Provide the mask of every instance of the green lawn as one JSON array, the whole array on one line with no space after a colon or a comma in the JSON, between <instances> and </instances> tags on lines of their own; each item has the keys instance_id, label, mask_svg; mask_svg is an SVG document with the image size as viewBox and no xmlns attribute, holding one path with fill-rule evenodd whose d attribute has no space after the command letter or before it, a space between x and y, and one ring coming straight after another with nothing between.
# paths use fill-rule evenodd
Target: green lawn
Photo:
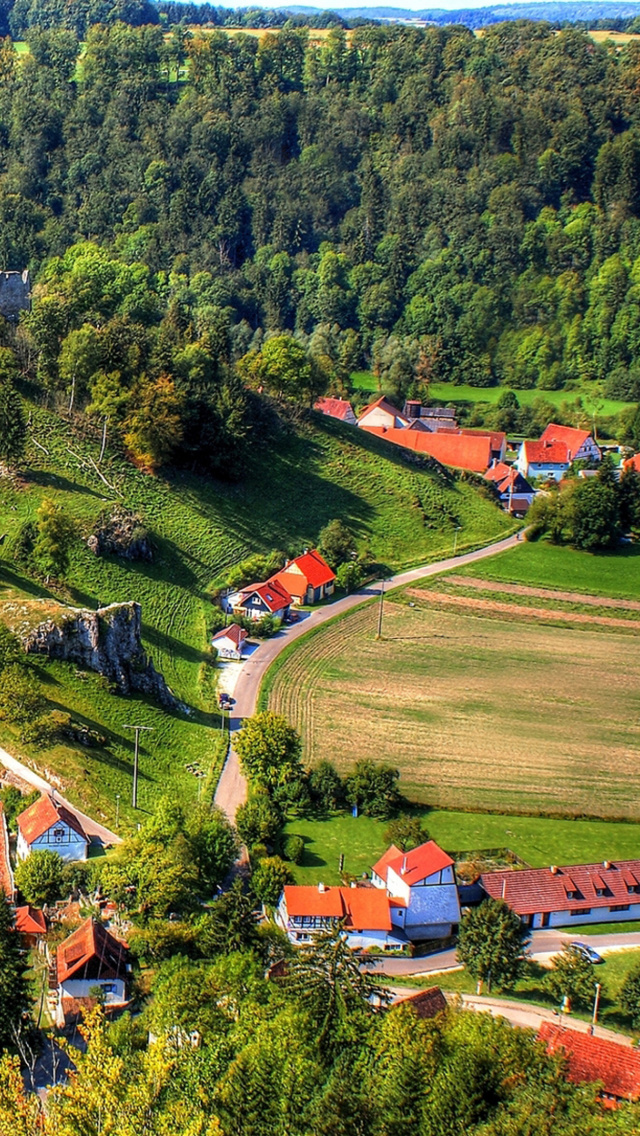
<instances>
[{"instance_id":1,"label":"green lawn","mask_svg":"<svg viewBox=\"0 0 640 1136\"><path fill-rule=\"evenodd\" d=\"M532 867L568 864L637 858L640 854L640 825L586 820L564 820L436 810L423 810L423 824L430 836L449 852L467 852L507 846ZM340 853L345 855L345 871L356 876L369 870L387 846L384 836L387 823L361 816L356 819L342 813L327 820L299 818L288 823L286 832L300 834L305 841L305 854L302 864L294 868L297 882L307 884L322 882L335 885L340 882L338 867Z\"/></svg>"},{"instance_id":2,"label":"green lawn","mask_svg":"<svg viewBox=\"0 0 640 1136\"><path fill-rule=\"evenodd\" d=\"M640 599L640 545L626 545L616 552L595 554L578 551L564 546L556 546L544 541L524 542L504 553L456 572L456 574L512 583L573 591L624 599Z\"/></svg>"},{"instance_id":3,"label":"green lawn","mask_svg":"<svg viewBox=\"0 0 640 1136\"><path fill-rule=\"evenodd\" d=\"M69 710L110 740L102 750L60 744L40 752L22 744L6 723L0 724L0 743L17 756L25 752L41 770L59 777L68 796L113 825L116 796L120 794L120 818L125 826L134 819L129 809L132 756L131 736L122 727L132 721L153 726L154 732L146 735L141 753L140 806L150 810L161 792L170 792L189 803L198 789L184 765L197 760L206 769L216 757L219 723L215 705L216 677L208 662L207 643L212 614L211 587L227 568L251 553L281 549L290 556L315 543L322 526L338 516L352 529L359 547L386 571L439 556L449 549L454 524L462 524L461 543L477 543L506 535L512 525L502 512L456 476L417 469L380 440L318 415L311 424L287 430L269 447L254 446L238 482L215 481L176 471L152 478L113 456L102 468L111 491L87 463L98 458L99 444L77 436L61 420L40 408L31 407L34 436L48 452L30 447L20 480L0 479L0 534L6 534L0 550L0 603L52 595L73 605L90 607L131 600L142 603L144 647L190 713L169 715L141 698L125 699L109 692L95 675L78 675L72 666L39 664L51 706ZM66 587L53 589L29 578L12 557L12 544L22 524L33 519L44 495L54 498L76 521L79 537L74 546ZM94 557L84 542L98 514L116 499L139 512L151 530L156 552L153 564Z\"/></svg>"}]
</instances>

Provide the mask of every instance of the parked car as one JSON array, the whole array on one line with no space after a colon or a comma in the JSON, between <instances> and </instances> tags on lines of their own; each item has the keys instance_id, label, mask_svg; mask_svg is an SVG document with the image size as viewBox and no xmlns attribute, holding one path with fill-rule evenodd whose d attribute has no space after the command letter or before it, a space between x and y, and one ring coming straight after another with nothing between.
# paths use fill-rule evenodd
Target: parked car
<instances>
[{"instance_id":1,"label":"parked car","mask_svg":"<svg viewBox=\"0 0 640 1136\"><path fill-rule=\"evenodd\" d=\"M227 693L221 692L219 695L219 706L224 709L229 707L231 705L231 701L230 697Z\"/></svg>"},{"instance_id":2,"label":"parked car","mask_svg":"<svg viewBox=\"0 0 640 1136\"><path fill-rule=\"evenodd\" d=\"M577 941L571 943L570 947L581 954L592 964L599 964L604 963L604 959L592 948L588 945Z\"/></svg>"}]
</instances>

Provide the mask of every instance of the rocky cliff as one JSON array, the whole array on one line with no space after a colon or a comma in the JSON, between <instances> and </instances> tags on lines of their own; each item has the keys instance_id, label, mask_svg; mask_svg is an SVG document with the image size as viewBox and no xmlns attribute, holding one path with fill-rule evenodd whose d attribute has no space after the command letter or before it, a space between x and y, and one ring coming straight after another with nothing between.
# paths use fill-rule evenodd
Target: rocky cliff
<instances>
[{"instance_id":1,"label":"rocky cliff","mask_svg":"<svg viewBox=\"0 0 640 1136\"><path fill-rule=\"evenodd\" d=\"M42 654L51 658L65 660L104 675L124 694L136 692L151 696L168 709L177 709L180 705L162 676L145 653L141 641L141 606L135 602L113 604L95 611L67 607L58 604L52 612L50 601L46 601L48 618L37 624L34 620L34 604L31 605L30 620L20 626L20 620L14 622L14 631L20 638L26 652Z\"/></svg>"}]
</instances>

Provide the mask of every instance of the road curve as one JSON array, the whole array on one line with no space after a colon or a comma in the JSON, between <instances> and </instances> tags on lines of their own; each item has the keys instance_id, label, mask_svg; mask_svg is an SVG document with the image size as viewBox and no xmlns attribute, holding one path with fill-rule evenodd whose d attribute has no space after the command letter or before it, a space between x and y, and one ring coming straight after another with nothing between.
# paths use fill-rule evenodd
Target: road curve
<instances>
[{"instance_id":1,"label":"road curve","mask_svg":"<svg viewBox=\"0 0 640 1136\"><path fill-rule=\"evenodd\" d=\"M52 785L28 767L13 757L5 750L0 747L0 764L42 793L53 796L54 800L65 806L79 821L86 835L92 839L94 843L100 843L104 845L121 843L122 838L79 810L63 797L59 793Z\"/></svg>"},{"instance_id":2,"label":"road curve","mask_svg":"<svg viewBox=\"0 0 640 1136\"><path fill-rule=\"evenodd\" d=\"M244 664L234 690L235 703L230 728L232 732L240 729L243 719L254 714L262 681L269 667L286 647L312 630L337 616L345 614L368 600L372 601L379 596L384 581L379 580L352 594L345 596L317 609L273 638L262 643ZM387 589L400 586L478 561L505 551L515 546L521 538L517 534L477 550L401 572L384 582ZM215 802L227 815L233 824L238 806L246 800L247 786L240 770L237 756L232 745L215 794Z\"/></svg>"}]
</instances>

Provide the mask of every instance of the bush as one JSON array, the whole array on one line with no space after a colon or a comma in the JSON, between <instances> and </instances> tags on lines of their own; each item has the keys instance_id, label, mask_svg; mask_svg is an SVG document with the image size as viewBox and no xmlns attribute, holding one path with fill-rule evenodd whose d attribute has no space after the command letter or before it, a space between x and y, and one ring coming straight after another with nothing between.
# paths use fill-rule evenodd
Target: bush
<instances>
[{"instance_id":1,"label":"bush","mask_svg":"<svg viewBox=\"0 0 640 1136\"><path fill-rule=\"evenodd\" d=\"M634 1029L640 1029L640 967L635 967L626 977L620 990L619 998L621 1006L630 1019Z\"/></svg>"},{"instance_id":2,"label":"bush","mask_svg":"<svg viewBox=\"0 0 640 1136\"><path fill-rule=\"evenodd\" d=\"M245 804L239 807L236 814L236 828L241 839L249 848L259 843L273 847L278 841L282 826L282 816L280 811L265 793L251 797Z\"/></svg>"},{"instance_id":3,"label":"bush","mask_svg":"<svg viewBox=\"0 0 640 1136\"><path fill-rule=\"evenodd\" d=\"M260 862L252 877L252 889L259 900L268 907L275 907L278 903L284 886L295 883L294 877L286 863L279 856L273 856L265 859Z\"/></svg>"},{"instance_id":4,"label":"bush","mask_svg":"<svg viewBox=\"0 0 640 1136\"><path fill-rule=\"evenodd\" d=\"M64 865L60 856L55 852L49 850L33 851L27 858L19 863L15 872L15 882L27 903L39 908L47 904L53 904L62 897L64 885Z\"/></svg>"},{"instance_id":5,"label":"bush","mask_svg":"<svg viewBox=\"0 0 640 1136\"><path fill-rule=\"evenodd\" d=\"M304 853L304 841L301 836L292 834L285 839L283 852L285 859L297 865L301 863Z\"/></svg>"},{"instance_id":6,"label":"bush","mask_svg":"<svg viewBox=\"0 0 640 1136\"><path fill-rule=\"evenodd\" d=\"M384 834L386 842L394 845L404 852L411 850L429 839L428 833L422 828L422 823L419 817L414 817L403 814L392 820Z\"/></svg>"},{"instance_id":7,"label":"bush","mask_svg":"<svg viewBox=\"0 0 640 1136\"><path fill-rule=\"evenodd\" d=\"M382 819L388 819L397 811L401 798L397 788L400 771L388 765L375 763L366 759L356 763L353 771L345 780L345 795L347 802L365 815Z\"/></svg>"},{"instance_id":8,"label":"bush","mask_svg":"<svg viewBox=\"0 0 640 1136\"><path fill-rule=\"evenodd\" d=\"M321 762L309 772L308 781L312 802L316 807L324 812L331 812L339 810L344 804L344 789L343 782L333 764L326 760Z\"/></svg>"}]
</instances>

